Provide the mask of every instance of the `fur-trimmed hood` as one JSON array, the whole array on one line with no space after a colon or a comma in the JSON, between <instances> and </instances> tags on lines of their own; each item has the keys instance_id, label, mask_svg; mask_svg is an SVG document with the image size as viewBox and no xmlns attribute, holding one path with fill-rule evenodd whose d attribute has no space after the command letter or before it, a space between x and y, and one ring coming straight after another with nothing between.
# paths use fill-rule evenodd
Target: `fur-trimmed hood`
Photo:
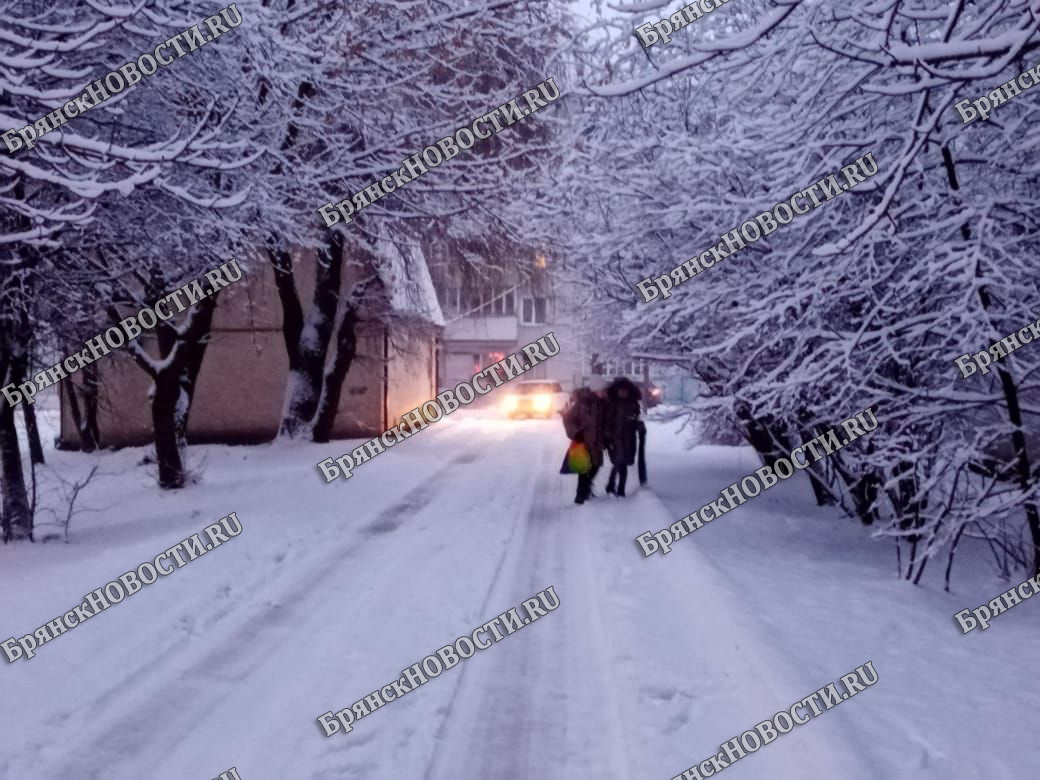
<instances>
[{"instance_id":1,"label":"fur-trimmed hood","mask_svg":"<svg viewBox=\"0 0 1040 780\"><path fill-rule=\"evenodd\" d=\"M611 382L606 391L608 400L613 401L619 400L618 390L623 387L628 391L629 400L633 400L637 402L641 400L641 392L636 384L626 377L618 377Z\"/></svg>"}]
</instances>

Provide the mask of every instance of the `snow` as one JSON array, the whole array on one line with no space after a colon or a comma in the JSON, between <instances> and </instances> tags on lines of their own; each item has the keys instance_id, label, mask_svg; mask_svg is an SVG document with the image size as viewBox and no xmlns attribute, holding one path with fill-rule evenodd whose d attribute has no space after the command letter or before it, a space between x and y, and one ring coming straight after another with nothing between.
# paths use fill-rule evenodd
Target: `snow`
<instances>
[{"instance_id":1,"label":"snow","mask_svg":"<svg viewBox=\"0 0 1040 780\"><path fill-rule=\"evenodd\" d=\"M606 350L672 360L696 375L699 397L684 406L723 433L734 408L747 409L775 432L803 440L870 406L883 430L827 459L820 474L847 511L817 508L801 473L676 543L671 554L642 558L634 537L669 526L759 466L747 448L702 445L687 451L672 421L651 425L651 489L575 508L571 481L554 473L565 445L557 423L509 423L463 409L345 479L326 484L315 464L360 443L192 447L188 488L160 492L147 448L91 455L50 451L33 490L39 543L0 549L0 640L34 631L110 581L234 510L245 533L3 671L0 778L212 778L233 765L251 778L668 778L718 752L719 745L871 660L880 683L733 766L732 777L1022 778L1036 773L1025 653L1037 643L1035 604L1019 604L985 630L961 635L953 613L987 603L1028 576L996 565L1032 554L1023 521L1039 499L1035 460L1007 463L1020 436L1036 441L1040 348L1025 345L987 372L962 379L953 362L1031 324L1038 296L1034 99L995 100L991 119L965 124L955 106L1003 89L1036 55L1040 1L963 3L730 3L647 50L633 29L667 15L661 0L580 0L585 23L566 14L572 4L471 0L452 9L380 4L247 4L241 29L43 135L34 148L0 156L0 208L14 216L0 233L3 344L35 357L31 375L99 331L100 313L127 300L123 283L160 289L234 256L336 248L314 209L403 168L409 180L343 229L346 248L373 247L398 325L444 324L425 259L444 261L443 278L474 289L525 270L532 249L551 257L557 307ZM0 128L19 128L213 11L202 4L0 3ZM647 305L634 284L718 243L728 231L869 151L882 175ZM365 697L429 654L553 584L563 607L329 740L314 718ZM415 152L553 75L568 100L413 180ZM930 557L921 588L900 579L894 553L912 523ZM960 540L950 595L942 590L948 540ZM359 278L338 311L362 301L372 278ZM136 341L128 349L148 373L171 363L145 359ZM256 328L277 328L278 310L256 310ZM77 495L66 545L63 496ZM287 409L306 390L290 372ZM1020 466L1023 484L995 479ZM311 318L300 343L317 347ZM871 507L853 502L881 487ZM55 424L41 393L42 424ZM6 447L5 474L20 465Z\"/></svg>"},{"instance_id":2,"label":"snow","mask_svg":"<svg viewBox=\"0 0 1040 780\"><path fill-rule=\"evenodd\" d=\"M747 48L766 36L789 16L796 7L797 3L771 9L758 19L754 27L733 34L720 41L708 39L697 42L695 46L696 54L680 57L654 69L651 73L625 82L607 86L585 87L589 94L601 97L619 97L631 94L680 73L703 66L715 59L721 54L730 53Z\"/></svg>"},{"instance_id":3,"label":"snow","mask_svg":"<svg viewBox=\"0 0 1040 780\"><path fill-rule=\"evenodd\" d=\"M460 411L387 451L349 479L325 484L314 463L352 449L358 442L194 447L203 480L187 490L160 492L138 448L92 455L47 450L49 466L72 480L100 463L100 475L82 491L69 542L0 548L0 638L20 637L77 605L88 594L234 510L244 532L38 650L37 658L3 666L0 778L208 779L235 765L244 780L271 778L629 778L666 780L719 752L719 745L872 660L879 683L731 766L729 778L1021 778L1030 776L1040 755L1032 730L1031 685L1024 683L1020 654L1040 639L1034 604L1024 603L995 619L990 630L961 635L952 614L989 601L1010 587L961 545L953 596L942 592L936 563L917 589L897 579L892 551L831 509L817 509L801 473L676 543L671 554L642 558L634 537L669 525L760 465L751 449L711 446L685 450L676 423L649 423L649 485L623 501L603 496L581 507L572 504L574 481L555 472L565 444L558 421L503 422L488 412ZM561 607L358 722L351 733L325 738L316 720L399 678L404 669L552 585ZM45 411L40 423L53 427L55 413Z\"/></svg>"},{"instance_id":4,"label":"snow","mask_svg":"<svg viewBox=\"0 0 1040 780\"><path fill-rule=\"evenodd\" d=\"M643 2L636 2L623 5L610 3L606 4L608 8L616 11L628 13L645 13L656 10L666 8L669 4L670 0L646 0Z\"/></svg>"},{"instance_id":5,"label":"snow","mask_svg":"<svg viewBox=\"0 0 1040 780\"><path fill-rule=\"evenodd\" d=\"M377 244L377 252L385 259L380 271L390 292L390 302L393 309L400 313L417 317L431 324L443 327L445 322L423 251L418 245L397 243L382 238Z\"/></svg>"}]
</instances>

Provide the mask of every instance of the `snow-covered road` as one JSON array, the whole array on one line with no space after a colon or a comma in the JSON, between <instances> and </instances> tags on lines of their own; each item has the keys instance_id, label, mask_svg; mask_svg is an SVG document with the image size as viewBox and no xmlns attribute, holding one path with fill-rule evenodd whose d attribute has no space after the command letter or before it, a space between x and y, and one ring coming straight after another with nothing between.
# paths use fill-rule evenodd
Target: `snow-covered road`
<instances>
[{"instance_id":1,"label":"snow-covered road","mask_svg":"<svg viewBox=\"0 0 1040 780\"><path fill-rule=\"evenodd\" d=\"M419 779L569 780L579 778L667 780L719 752L720 744L872 660L881 682L729 768L729 778L947 778L956 766L961 777L1013 778L1020 760L1036 760L1038 750L1018 744L1013 759L980 755L988 736L1018 720L978 728L977 746L960 726L957 740L893 714L909 679L932 704L964 668L979 636L960 637L947 613L929 617L944 676L922 681L930 659L892 653L890 620L879 620L886 633L842 617L844 593L816 579L817 606L792 587L765 608L757 591L798 579L785 570L805 561L763 563L762 541L800 515L836 534L833 514L800 505L805 487L791 480L676 545L672 554L643 559L633 537L665 527L750 470L749 451L724 447L682 451L664 426L651 426L651 475L669 508L650 490L573 505L573 479L556 474L564 443L558 422L511 422L458 414L358 469L352 478L325 485L313 465L329 454L329 446L207 447L205 482L180 494L160 496L142 475L109 511L83 519L70 543L0 551L0 585L32 580L38 589L28 594L4 586L0 595L0 639L26 634L79 603L84 595L234 510L244 533L41 648L36 658L0 667L0 779L209 780L234 765L243 780ZM561 607L354 724L352 733L325 737L315 718L345 707L399 678L403 670L552 585ZM1010 658L1025 630L1013 610L983 636L998 659ZM935 608L979 602L902 587L910 620ZM968 684L963 707L951 703L932 716L942 724L982 701L980 685ZM134 471L135 452L101 455L110 470ZM1018 707L1011 680L997 686ZM748 532L746 565L737 552Z\"/></svg>"}]
</instances>

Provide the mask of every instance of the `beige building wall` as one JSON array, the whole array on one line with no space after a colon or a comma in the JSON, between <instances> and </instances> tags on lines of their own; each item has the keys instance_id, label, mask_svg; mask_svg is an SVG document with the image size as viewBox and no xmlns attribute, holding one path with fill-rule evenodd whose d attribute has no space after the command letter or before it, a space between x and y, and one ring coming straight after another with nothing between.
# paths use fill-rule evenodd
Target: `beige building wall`
<instances>
[{"instance_id":1,"label":"beige building wall","mask_svg":"<svg viewBox=\"0 0 1040 780\"><path fill-rule=\"evenodd\" d=\"M189 419L189 442L251 443L269 440L276 436L285 400L288 360L282 335L282 309L268 262L239 258L244 278L221 291ZM149 394L151 379L133 361L124 347L96 362L102 387L99 400L98 421L103 446L131 446L147 444L152 440ZM333 435L337 437L373 436L384 430L384 339L382 326L361 327L358 340L358 355L344 381ZM434 396L433 369L435 338L432 333L409 338L403 355L391 348L386 373L390 379L386 400L392 416L397 417ZM296 260L296 282L305 313L313 296L313 257L302 253ZM75 448L81 444L68 405L67 391L62 390L61 437L64 445ZM137 339L149 353L155 355L155 339L143 335ZM77 374L64 381L81 387L81 377ZM344 287L354 282L350 276L344 279Z\"/></svg>"},{"instance_id":2,"label":"beige building wall","mask_svg":"<svg viewBox=\"0 0 1040 780\"><path fill-rule=\"evenodd\" d=\"M334 437L341 438L377 435L383 431L383 394L382 327L366 331L358 340L358 354L344 382L333 432Z\"/></svg>"},{"instance_id":3,"label":"beige building wall","mask_svg":"<svg viewBox=\"0 0 1040 780\"><path fill-rule=\"evenodd\" d=\"M152 429L149 404L147 400L151 379L129 359L121 348L95 362L102 385L98 403L97 419L104 446L122 446L150 441ZM61 396L61 444L66 447L79 448L81 443L71 415L67 393L69 384L75 384L82 412L81 374L77 373L59 384ZM131 399L144 399L143 403L135 400L130 404Z\"/></svg>"},{"instance_id":4,"label":"beige building wall","mask_svg":"<svg viewBox=\"0 0 1040 780\"><path fill-rule=\"evenodd\" d=\"M387 428L400 422L403 415L436 396L436 353L434 340L428 336L398 336L390 336L387 370L389 383L387 397L388 417Z\"/></svg>"}]
</instances>

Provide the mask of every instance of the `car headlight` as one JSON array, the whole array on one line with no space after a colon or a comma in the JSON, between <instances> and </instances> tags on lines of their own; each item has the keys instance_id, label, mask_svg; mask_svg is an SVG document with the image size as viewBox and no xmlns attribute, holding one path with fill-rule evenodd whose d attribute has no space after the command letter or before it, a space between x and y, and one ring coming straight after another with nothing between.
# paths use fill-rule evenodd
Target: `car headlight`
<instances>
[{"instance_id":1,"label":"car headlight","mask_svg":"<svg viewBox=\"0 0 1040 780\"><path fill-rule=\"evenodd\" d=\"M509 395L505 398L503 402L503 406L504 410L508 412L515 411L518 406L518 399L514 396Z\"/></svg>"},{"instance_id":2,"label":"car headlight","mask_svg":"<svg viewBox=\"0 0 1040 780\"><path fill-rule=\"evenodd\" d=\"M546 395L538 395L533 400L533 405L536 411L550 411L552 404L552 400L550 396Z\"/></svg>"}]
</instances>

